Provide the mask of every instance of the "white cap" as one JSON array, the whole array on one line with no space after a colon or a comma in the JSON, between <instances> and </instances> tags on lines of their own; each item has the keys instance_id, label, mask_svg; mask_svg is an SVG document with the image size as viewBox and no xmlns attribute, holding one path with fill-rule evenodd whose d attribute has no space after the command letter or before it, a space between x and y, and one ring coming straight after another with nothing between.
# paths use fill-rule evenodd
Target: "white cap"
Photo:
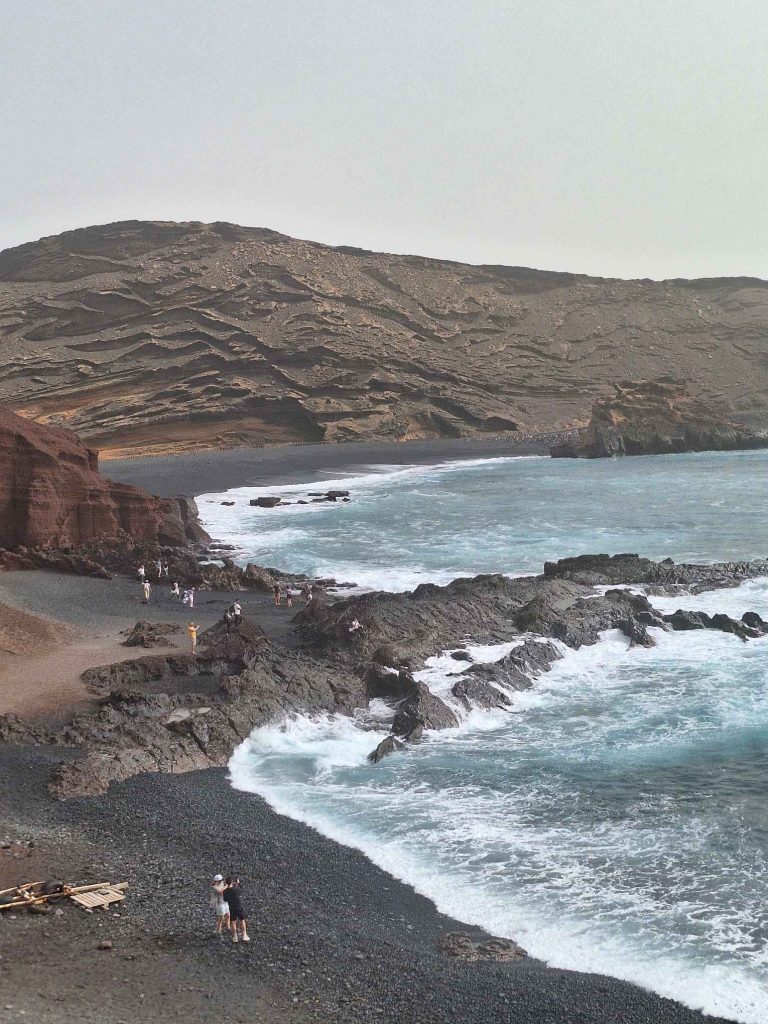
<instances>
[{"instance_id":1,"label":"white cap","mask_svg":"<svg viewBox=\"0 0 768 1024\"><path fill-rule=\"evenodd\" d=\"M214 883L215 882L222 881L224 877L220 874L216 874L213 878Z\"/></svg>"}]
</instances>

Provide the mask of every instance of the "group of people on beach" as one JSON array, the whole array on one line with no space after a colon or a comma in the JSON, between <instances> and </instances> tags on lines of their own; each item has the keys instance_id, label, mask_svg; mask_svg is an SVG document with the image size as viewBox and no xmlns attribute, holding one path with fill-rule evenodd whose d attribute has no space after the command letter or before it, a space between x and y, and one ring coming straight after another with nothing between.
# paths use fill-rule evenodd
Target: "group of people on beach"
<instances>
[{"instance_id":1,"label":"group of people on beach","mask_svg":"<svg viewBox=\"0 0 768 1024\"><path fill-rule=\"evenodd\" d=\"M190 608L194 608L195 592L195 587L187 587L182 590L178 582L174 581L170 590L170 597L174 600L178 600ZM146 572L145 564L140 564L137 569L137 573L141 585L142 595L142 603L148 604L152 593L152 586ZM169 569L168 561L158 561L154 564L158 569L158 579L168 575Z\"/></svg>"},{"instance_id":2,"label":"group of people on beach","mask_svg":"<svg viewBox=\"0 0 768 1024\"><path fill-rule=\"evenodd\" d=\"M243 903L240 879L235 875L230 875L225 878L218 872L213 878L210 888L210 905L215 915L215 933L223 938L227 931L231 932L233 943L244 942L250 942L247 927L247 916Z\"/></svg>"}]
</instances>

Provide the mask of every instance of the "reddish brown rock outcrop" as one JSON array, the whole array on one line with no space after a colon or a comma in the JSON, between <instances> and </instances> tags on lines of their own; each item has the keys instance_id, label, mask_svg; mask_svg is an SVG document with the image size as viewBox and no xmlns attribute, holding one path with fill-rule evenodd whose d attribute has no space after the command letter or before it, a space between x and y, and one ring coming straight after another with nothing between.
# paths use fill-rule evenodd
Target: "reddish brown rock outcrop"
<instances>
[{"instance_id":1,"label":"reddish brown rock outcrop","mask_svg":"<svg viewBox=\"0 0 768 1024\"><path fill-rule=\"evenodd\" d=\"M65 429L38 424L0 407L0 549L78 547L91 541L127 534L135 541L185 544L190 540L205 540L186 499L158 499L136 487L107 480L98 471L98 452L84 446L73 432Z\"/></svg>"}]
</instances>

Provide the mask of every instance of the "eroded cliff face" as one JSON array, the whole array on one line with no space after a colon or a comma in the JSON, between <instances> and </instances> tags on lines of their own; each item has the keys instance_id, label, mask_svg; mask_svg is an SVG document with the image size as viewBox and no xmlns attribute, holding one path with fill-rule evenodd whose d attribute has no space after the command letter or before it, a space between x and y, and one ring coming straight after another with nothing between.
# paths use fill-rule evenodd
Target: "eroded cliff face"
<instances>
[{"instance_id":1,"label":"eroded cliff face","mask_svg":"<svg viewBox=\"0 0 768 1024\"><path fill-rule=\"evenodd\" d=\"M157 542L185 544L190 540L203 539L189 535L198 527L183 499L158 499L135 487L106 480L98 472L98 453L83 445L71 431L35 423L8 410L0 408L0 548L78 547L91 541L127 534L136 542Z\"/></svg>"},{"instance_id":2,"label":"eroded cliff face","mask_svg":"<svg viewBox=\"0 0 768 1024\"><path fill-rule=\"evenodd\" d=\"M207 447L244 442L459 436L585 424L594 401L623 379L652 380L666 373L691 382L692 392L723 412L762 412L768 401L768 282L751 279L652 282L610 280L497 266L477 266L319 245L269 231L227 225L127 222L70 232L0 253L0 400L44 422L66 424L99 447L127 452Z\"/></svg>"},{"instance_id":3,"label":"eroded cliff face","mask_svg":"<svg viewBox=\"0 0 768 1024\"><path fill-rule=\"evenodd\" d=\"M627 382L616 386L613 394L595 402L589 424L580 441L554 447L551 454L555 457L598 458L629 455L666 454L694 451L717 451L744 450L768 447L768 437L760 436L716 413L703 402L693 396L683 382L663 379L651 382Z\"/></svg>"}]
</instances>

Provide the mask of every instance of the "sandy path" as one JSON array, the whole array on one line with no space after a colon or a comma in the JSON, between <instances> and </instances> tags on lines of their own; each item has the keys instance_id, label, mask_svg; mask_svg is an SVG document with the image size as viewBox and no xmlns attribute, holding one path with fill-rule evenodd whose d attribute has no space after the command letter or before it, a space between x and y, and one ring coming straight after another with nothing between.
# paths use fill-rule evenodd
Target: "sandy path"
<instances>
[{"instance_id":1,"label":"sandy path","mask_svg":"<svg viewBox=\"0 0 768 1024\"><path fill-rule=\"evenodd\" d=\"M0 712L32 717L62 713L87 707L93 698L81 680L81 675L86 669L109 663L134 659L149 653L141 648L125 648L121 643L123 637L117 629L95 635L85 633L58 621L40 617L7 605L0 605ZM173 651L179 647L153 648L151 653L161 654Z\"/></svg>"}]
</instances>

